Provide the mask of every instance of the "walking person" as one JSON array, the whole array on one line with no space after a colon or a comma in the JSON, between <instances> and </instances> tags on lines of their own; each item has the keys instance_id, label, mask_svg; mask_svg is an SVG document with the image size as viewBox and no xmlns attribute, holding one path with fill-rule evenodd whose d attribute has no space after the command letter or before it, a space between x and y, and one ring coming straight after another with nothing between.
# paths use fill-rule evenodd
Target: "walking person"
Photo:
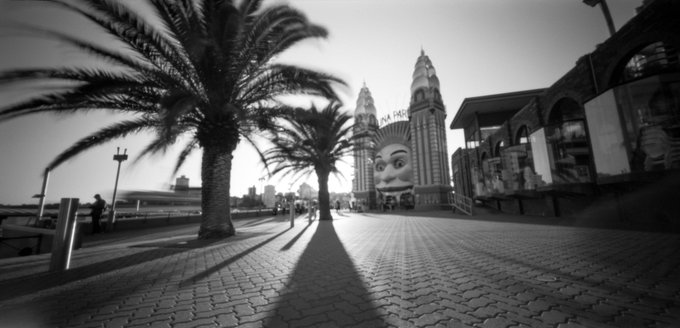
<instances>
[{"instance_id":1,"label":"walking person","mask_svg":"<svg viewBox=\"0 0 680 328\"><path fill-rule=\"evenodd\" d=\"M340 201L338 200L336 200L336 213L339 213L340 209Z\"/></svg>"},{"instance_id":2,"label":"walking person","mask_svg":"<svg viewBox=\"0 0 680 328\"><path fill-rule=\"evenodd\" d=\"M94 195L95 201L91 207L92 229L92 234L101 233L100 221L102 214L106 207L106 201L102 199L100 194Z\"/></svg>"},{"instance_id":3,"label":"walking person","mask_svg":"<svg viewBox=\"0 0 680 328\"><path fill-rule=\"evenodd\" d=\"M311 223L315 218L316 220L316 204L312 203L310 203L308 217L308 222L310 222Z\"/></svg>"}]
</instances>

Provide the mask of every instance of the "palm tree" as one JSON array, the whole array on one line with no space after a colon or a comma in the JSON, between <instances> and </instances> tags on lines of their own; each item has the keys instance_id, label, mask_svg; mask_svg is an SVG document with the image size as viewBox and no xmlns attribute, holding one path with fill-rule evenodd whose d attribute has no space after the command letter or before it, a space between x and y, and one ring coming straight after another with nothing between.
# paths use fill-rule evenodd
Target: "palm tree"
<instances>
[{"instance_id":1,"label":"palm tree","mask_svg":"<svg viewBox=\"0 0 680 328\"><path fill-rule=\"evenodd\" d=\"M52 169L86 150L117 138L143 131L154 131L156 135L139 157L165 150L183 135L189 137L176 163L174 174L193 150L202 149L202 219L198 238L221 238L235 234L230 215L230 176L233 152L242 138L251 143L255 132L275 128L275 119L281 112L282 106L277 100L280 95L299 94L336 98L332 86L345 83L330 75L290 65L272 63L274 57L298 42L309 38L326 37L327 32L324 28L310 23L302 13L286 5L261 8L261 0L245 0L238 4L228 0L148 0L156 19L113 0L43 0L84 17L124 44L126 48L115 50L56 31L32 27L26 29L63 42L105 60L108 64L97 68L85 67L65 67L34 69L19 69L0 73L0 84L17 83L40 80L57 81L62 88L1 109L0 121L36 113L77 113L93 110L105 110L133 115L81 139L56 157L47 167ZM153 26L159 19L163 27Z\"/></svg>"},{"instance_id":2,"label":"palm tree","mask_svg":"<svg viewBox=\"0 0 680 328\"><path fill-rule=\"evenodd\" d=\"M262 158L267 168L273 167L269 174L275 175L280 173L284 176L290 175L296 179L309 176L312 172L316 173L319 187L318 196L320 215L319 220L332 220L328 186L329 174L341 174L338 169L337 164L357 146L357 141L362 135L352 133L352 125L347 124L352 117L348 114L340 111L341 104L337 102L331 102L320 112L314 105L308 110L301 108L290 109L287 115L283 116L286 122L276 131L271 132L270 141L274 145L262 154Z\"/></svg>"}]
</instances>

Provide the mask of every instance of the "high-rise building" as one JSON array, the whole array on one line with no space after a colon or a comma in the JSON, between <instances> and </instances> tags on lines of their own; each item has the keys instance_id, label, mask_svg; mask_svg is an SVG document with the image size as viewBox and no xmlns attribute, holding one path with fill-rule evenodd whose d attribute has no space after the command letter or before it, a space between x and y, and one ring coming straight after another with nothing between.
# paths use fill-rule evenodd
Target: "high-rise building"
<instances>
[{"instance_id":1,"label":"high-rise building","mask_svg":"<svg viewBox=\"0 0 680 328\"><path fill-rule=\"evenodd\" d=\"M276 198L275 194L276 194L275 186L273 185L268 185L264 187L264 192L263 196L262 201L265 207L274 207L276 202Z\"/></svg>"}]
</instances>

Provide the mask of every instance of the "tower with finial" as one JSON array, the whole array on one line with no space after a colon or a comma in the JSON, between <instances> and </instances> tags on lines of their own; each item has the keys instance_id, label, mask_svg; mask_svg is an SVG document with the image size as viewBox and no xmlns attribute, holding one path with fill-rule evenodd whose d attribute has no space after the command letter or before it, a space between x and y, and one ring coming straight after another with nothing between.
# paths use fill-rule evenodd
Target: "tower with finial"
<instances>
[{"instance_id":1,"label":"tower with finial","mask_svg":"<svg viewBox=\"0 0 680 328\"><path fill-rule=\"evenodd\" d=\"M414 191L416 198L416 208L437 207L448 202L448 194L451 190L448 163L445 120L446 116L446 111L441 97L439 80L430 59L421 47L421 52L416 62L412 77L410 105L408 110L410 125L412 150L411 155L413 171Z\"/></svg>"},{"instance_id":2,"label":"tower with finial","mask_svg":"<svg viewBox=\"0 0 680 328\"><path fill-rule=\"evenodd\" d=\"M370 91L364 82L358 97L354 114L355 120L354 133L366 135L358 141L365 146L354 152L354 176L352 190L357 201L365 208L371 207L375 202L375 189L372 159L373 161L374 151L370 145L374 131L378 128L377 114L373 98Z\"/></svg>"}]
</instances>

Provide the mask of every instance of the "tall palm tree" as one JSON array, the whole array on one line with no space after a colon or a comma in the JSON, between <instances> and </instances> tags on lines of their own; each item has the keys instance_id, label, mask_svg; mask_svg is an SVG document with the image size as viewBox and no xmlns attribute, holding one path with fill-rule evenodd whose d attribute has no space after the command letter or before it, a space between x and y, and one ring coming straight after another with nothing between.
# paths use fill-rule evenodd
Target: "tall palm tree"
<instances>
[{"instance_id":1,"label":"tall palm tree","mask_svg":"<svg viewBox=\"0 0 680 328\"><path fill-rule=\"evenodd\" d=\"M302 40L327 36L325 28L310 23L302 13L286 5L279 5L261 8L262 0L244 0L237 4L229 0L147 0L157 19L112 0L43 0L84 17L124 44L126 49L116 50L57 31L32 27L24 27L37 33L63 42L105 60L108 64L97 68L69 67L12 70L0 73L0 84L15 83L38 80L60 81L61 90L37 96L0 110L0 120L38 113L77 113L93 110L106 110L134 115L83 138L57 156L47 167L54 168L86 150L114 139L147 130L157 133L139 157L160 151L175 143L179 136L191 137L179 155L175 168L175 174L191 152L202 148L202 220L198 238L220 238L235 234L230 215L230 176L233 152L242 138L252 144L253 133L273 128L282 107L277 100L280 95L303 94L335 98L333 85L345 83L330 75L294 66L274 63L272 58ZM162 26L153 25L160 20Z\"/></svg>"},{"instance_id":2,"label":"tall palm tree","mask_svg":"<svg viewBox=\"0 0 680 328\"><path fill-rule=\"evenodd\" d=\"M357 141L362 135L352 133L352 125L347 124L352 117L348 114L340 110L341 104L337 102L330 102L322 111L313 106L309 110L301 108L290 109L284 117L286 124L282 124L278 130L271 132L270 141L274 145L262 154L262 158L267 168L273 167L270 172L272 176L280 173L283 176L291 175L296 180L310 175L315 171L319 187L318 196L320 215L319 220L332 220L328 186L329 174L341 174L338 169L337 164L357 146Z\"/></svg>"}]
</instances>

